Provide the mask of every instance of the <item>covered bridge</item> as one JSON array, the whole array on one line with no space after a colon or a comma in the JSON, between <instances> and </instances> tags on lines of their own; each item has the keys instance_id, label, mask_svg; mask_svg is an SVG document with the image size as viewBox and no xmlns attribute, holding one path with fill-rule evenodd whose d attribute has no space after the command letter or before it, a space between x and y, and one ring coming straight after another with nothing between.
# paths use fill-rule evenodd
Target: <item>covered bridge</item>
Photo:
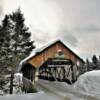
<instances>
[{"instance_id":1,"label":"covered bridge","mask_svg":"<svg viewBox=\"0 0 100 100\"><path fill-rule=\"evenodd\" d=\"M78 67L76 67L84 64L84 62L81 58L65 45L62 41L58 40L54 41L53 42L46 45L38 49L35 49L30 56L25 59L22 61L21 62L18 70L22 72L24 76L31 80L34 80L36 75L37 75L36 69L37 71L38 69L38 76L41 78L46 78L50 80L50 79L52 80L53 79L61 81L76 80L77 78L78 72L77 74L78 70Z\"/></svg>"}]
</instances>

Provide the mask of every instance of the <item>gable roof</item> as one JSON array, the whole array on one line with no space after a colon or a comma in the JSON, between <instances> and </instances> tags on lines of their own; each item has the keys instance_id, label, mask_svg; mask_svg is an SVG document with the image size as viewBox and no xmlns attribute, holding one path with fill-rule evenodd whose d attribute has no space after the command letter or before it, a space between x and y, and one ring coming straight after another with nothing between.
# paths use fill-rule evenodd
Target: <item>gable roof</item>
<instances>
[{"instance_id":1,"label":"gable roof","mask_svg":"<svg viewBox=\"0 0 100 100\"><path fill-rule=\"evenodd\" d=\"M83 59L81 58L70 49L60 40L54 40L56 41L52 41L52 42L45 45L39 48L34 49L30 55L28 57L21 61L21 63L22 63L32 58L33 57L34 57L46 50L48 48L49 48L57 43L60 43L73 54L80 60L84 63Z\"/></svg>"}]
</instances>

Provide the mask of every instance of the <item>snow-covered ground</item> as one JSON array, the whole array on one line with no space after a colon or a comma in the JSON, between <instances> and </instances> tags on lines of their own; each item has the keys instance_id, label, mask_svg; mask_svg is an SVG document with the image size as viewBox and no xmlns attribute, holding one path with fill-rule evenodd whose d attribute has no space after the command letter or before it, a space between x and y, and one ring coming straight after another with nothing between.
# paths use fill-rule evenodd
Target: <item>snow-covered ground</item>
<instances>
[{"instance_id":1,"label":"snow-covered ground","mask_svg":"<svg viewBox=\"0 0 100 100\"><path fill-rule=\"evenodd\" d=\"M1 95L0 100L60 100L60 99L53 96L47 95L46 93L42 92L37 92L39 93L30 94L32 93L28 94L23 94L19 95L21 94L18 94L14 95L16 94L12 95L8 95L2 96Z\"/></svg>"},{"instance_id":2,"label":"snow-covered ground","mask_svg":"<svg viewBox=\"0 0 100 100\"><path fill-rule=\"evenodd\" d=\"M93 70L95 71L87 72L83 75L79 77L78 81L74 84L74 88L79 91L80 91L91 94L100 96L100 70L96 71L98 70Z\"/></svg>"},{"instance_id":3,"label":"snow-covered ground","mask_svg":"<svg viewBox=\"0 0 100 100\"><path fill-rule=\"evenodd\" d=\"M2 96L1 95L0 100L100 100L100 71L90 71L92 72L88 72L79 77L78 81L74 84L73 85L69 85L64 82L51 82L43 80L40 80L35 83L37 83L38 91L39 91L38 93L28 94L20 94L8 95Z\"/></svg>"}]
</instances>

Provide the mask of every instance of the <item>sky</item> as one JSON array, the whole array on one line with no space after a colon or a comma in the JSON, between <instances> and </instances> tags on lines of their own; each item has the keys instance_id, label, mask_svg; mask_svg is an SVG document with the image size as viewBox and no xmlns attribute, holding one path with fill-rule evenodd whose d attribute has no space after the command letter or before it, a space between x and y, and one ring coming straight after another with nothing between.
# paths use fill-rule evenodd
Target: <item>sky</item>
<instances>
[{"instance_id":1,"label":"sky","mask_svg":"<svg viewBox=\"0 0 100 100\"><path fill-rule=\"evenodd\" d=\"M0 15L4 15L8 13L10 13L19 7L21 8L22 12L23 13L26 20L26 24L30 29L30 30L32 33L32 40L35 40L36 47L38 47L48 42L52 41L56 39L60 39L71 49L77 54L84 59L89 58L91 58L93 54L96 54L98 57L100 54L100 13L99 8L100 10L100 0L0 0Z\"/></svg>"}]
</instances>

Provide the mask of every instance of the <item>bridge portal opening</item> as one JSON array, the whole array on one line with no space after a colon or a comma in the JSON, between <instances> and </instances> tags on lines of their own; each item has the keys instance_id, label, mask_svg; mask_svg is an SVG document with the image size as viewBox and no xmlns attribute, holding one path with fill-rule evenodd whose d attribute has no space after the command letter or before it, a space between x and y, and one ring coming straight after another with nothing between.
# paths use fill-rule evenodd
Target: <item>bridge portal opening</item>
<instances>
[{"instance_id":1,"label":"bridge portal opening","mask_svg":"<svg viewBox=\"0 0 100 100\"><path fill-rule=\"evenodd\" d=\"M34 66L29 63L24 63L22 67L21 72L22 72L24 77L32 81L34 80L35 76L35 71L36 71L35 67L32 67Z\"/></svg>"},{"instance_id":2,"label":"bridge portal opening","mask_svg":"<svg viewBox=\"0 0 100 100\"><path fill-rule=\"evenodd\" d=\"M39 78L50 80L55 81L55 80L60 81L64 81L70 84L74 82L75 82L76 79L75 78L73 67L74 66L73 62L69 59L64 58L60 57L57 57L53 58L49 58L46 62L45 61L41 67L40 65L39 74Z\"/></svg>"}]
</instances>

